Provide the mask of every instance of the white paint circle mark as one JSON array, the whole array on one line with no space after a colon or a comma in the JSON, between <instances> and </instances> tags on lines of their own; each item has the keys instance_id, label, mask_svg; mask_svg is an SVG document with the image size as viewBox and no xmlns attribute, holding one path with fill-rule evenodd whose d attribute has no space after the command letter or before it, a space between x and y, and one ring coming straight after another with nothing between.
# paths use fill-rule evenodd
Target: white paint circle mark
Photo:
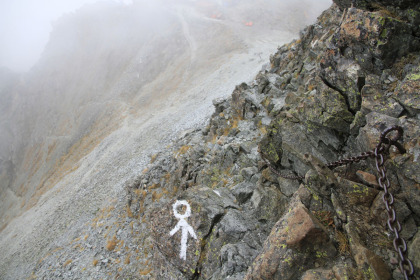
<instances>
[{"instance_id":1,"label":"white paint circle mark","mask_svg":"<svg viewBox=\"0 0 420 280\"><path fill-rule=\"evenodd\" d=\"M184 219L190 216L191 214L191 209L189 204L186 200L182 200L180 201L176 201L173 205L174 216L178 219ZM185 212L184 214L180 214L177 209L180 206L185 206L186 208Z\"/></svg>"}]
</instances>

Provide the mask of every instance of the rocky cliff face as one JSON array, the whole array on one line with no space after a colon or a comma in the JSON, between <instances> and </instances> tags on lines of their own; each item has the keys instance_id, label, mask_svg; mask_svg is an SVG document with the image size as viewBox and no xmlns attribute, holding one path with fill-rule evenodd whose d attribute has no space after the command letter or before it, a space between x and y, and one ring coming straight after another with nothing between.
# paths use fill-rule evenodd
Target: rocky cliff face
<instances>
[{"instance_id":1,"label":"rocky cliff face","mask_svg":"<svg viewBox=\"0 0 420 280\"><path fill-rule=\"evenodd\" d=\"M298 40L282 47L271 58L271 68L258 74L254 83L238 85L229 100L215 100L215 112L206 128L188 133L169 151L157 154L142 175L128 186L128 215L132 217L143 252L139 254L148 275L155 278L176 279L403 279L392 243L393 235L386 227L388 218L382 198L385 192L378 186L375 160L371 158L331 170L326 167L326 163L372 150L378 142L380 133L389 126L398 125L405 129L401 142L407 152L402 153L392 148L385 164L397 218L402 226L401 236L407 241L409 256L418 272L420 259L418 226L420 222L419 138L420 131L418 90L420 86L418 21L420 17L418 4L394 5L376 2L368 9L363 6L347 9L340 1L320 16L317 23L305 29ZM192 211L188 221L198 238L189 237L185 260L180 257L181 235L169 235L178 222L173 205L180 200L189 202ZM285 179L270 170L270 166L287 175L298 175L296 180ZM266 155L269 163L263 160L262 154Z\"/></svg>"},{"instance_id":2,"label":"rocky cliff face","mask_svg":"<svg viewBox=\"0 0 420 280\"><path fill-rule=\"evenodd\" d=\"M146 169L126 186L126 200L114 200L114 206L96 210L95 218L87 222L83 230L73 231L68 246L51 249L38 263L32 274L36 278L93 278L109 277L123 279L404 279L399 269L398 255L393 248L393 234L386 229L388 217L383 201L384 191L377 184L378 175L373 157L330 170L325 164L374 149L383 129L398 124L405 131L400 141L406 153L391 147L385 163L397 219L402 225L401 236L407 241L408 255L417 271L414 279L420 279L420 177L419 155L420 151L420 104L418 94L420 87L420 41L417 24L420 18L419 4L414 1L380 2L356 1L356 7L350 8L350 1L339 1L321 15L316 23L303 30L299 39L281 47L270 57L271 67L259 73L252 83L237 85L230 98L214 100L215 110L207 126L201 129L188 131L168 148L152 156ZM276 173L297 177L288 180Z\"/></svg>"}]
</instances>

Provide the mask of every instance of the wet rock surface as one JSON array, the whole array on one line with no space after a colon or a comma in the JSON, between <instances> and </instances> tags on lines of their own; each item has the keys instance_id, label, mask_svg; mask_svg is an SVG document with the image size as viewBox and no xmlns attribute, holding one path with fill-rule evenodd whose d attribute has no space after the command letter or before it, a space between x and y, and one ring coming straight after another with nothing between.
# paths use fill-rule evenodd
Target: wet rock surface
<instances>
[{"instance_id":1,"label":"wet rock surface","mask_svg":"<svg viewBox=\"0 0 420 280\"><path fill-rule=\"evenodd\" d=\"M414 279L420 279L419 249L420 203L420 130L418 90L420 86L420 46L415 19L418 8L418 1L356 1L356 7L349 9L350 1L338 1L318 18L317 23L303 30L299 39L281 47L270 57L271 67L259 73L253 83L237 85L230 98L214 100L215 110L207 126L197 130L188 131L170 147L152 156L150 163L142 174L127 184L126 189L126 207L114 221L118 224L115 235L109 234L107 242L84 238L74 239L72 253L60 254L59 248L40 261L33 273L35 277L58 277L77 278L83 273L72 269L73 263L85 261L107 274L120 279L403 279L399 271L398 256L392 245L393 234L386 228L387 215L382 201L383 191L376 183L377 173L374 160L369 159L330 170L326 163L372 150L376 145L380 134L387 126L398 125L404 129L403 145L407 152L402 154L392 147L385 164L396 211L408 246L408 254L417 270ZM182 229L174 235L170 234L179 221L174 214L176 201L186 201L190 206L191 213L185 220L195 233L187 236L185 260L179 256L183 240ZM273 167L282 174L302 176L293 181L276 176L262 158L263 153ZM92 250L92 254L84 260L77 259L77 249ZM107 213L102 211L94 225L105 218ZM369 9L374 3L382 4L381 10ZM411 20L407 20L411 8L415 11ZM54 263L51 256L59 256L59 264ZM180 207L179 212L185 214L187 210Z\"/></svg>"}]
</instances>

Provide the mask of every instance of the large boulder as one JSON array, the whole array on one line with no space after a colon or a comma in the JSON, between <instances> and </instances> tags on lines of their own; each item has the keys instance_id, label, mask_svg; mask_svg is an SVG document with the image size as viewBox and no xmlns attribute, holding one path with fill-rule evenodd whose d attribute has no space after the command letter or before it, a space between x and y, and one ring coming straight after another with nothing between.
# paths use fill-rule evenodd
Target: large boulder
<instances>
[{"instance_id":1,"label":"large boulder","mask_svg":"<svg viewBox=\"0 0 420 280\"><path fill-rule=\"evenodd\" d=\"M249 269L245 279L298 279L306 269L325 264L329 262L331 258L335 256L336 250L330 239L326 230L301 202L296 196L289 205L289 210L276 224L265 242L264 247Z\"/></svg>"}]
</instances>

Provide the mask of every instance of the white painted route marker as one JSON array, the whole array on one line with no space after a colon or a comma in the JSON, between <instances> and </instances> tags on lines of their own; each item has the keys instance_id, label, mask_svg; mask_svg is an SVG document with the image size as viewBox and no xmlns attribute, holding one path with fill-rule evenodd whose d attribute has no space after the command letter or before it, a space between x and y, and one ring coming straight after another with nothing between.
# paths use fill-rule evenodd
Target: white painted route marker
<instances>
[{"instance_id":1,"label":"white painted route marker","mask_svg":"<svg viewBox=\"0 0 420 280\"><path fill-rule=\"evenodd\" d=\"M176 201L173 205L174 216L178 219L179 219L179 221L175 227L169 232L170 236L173 236L180 228L182 231L181 243L180 254L180 258L186 260L187 242L188 238L188 234L190 234L194 239L198 239L193 229L187 222L185 219L189 217L191 214L191 210L190 206L188 202L184 200L180 200L182 201ZM184 214L179 214L178 210L176 209L183 204L186 208L186 209Z\"/></svg>"}]
</instances>

